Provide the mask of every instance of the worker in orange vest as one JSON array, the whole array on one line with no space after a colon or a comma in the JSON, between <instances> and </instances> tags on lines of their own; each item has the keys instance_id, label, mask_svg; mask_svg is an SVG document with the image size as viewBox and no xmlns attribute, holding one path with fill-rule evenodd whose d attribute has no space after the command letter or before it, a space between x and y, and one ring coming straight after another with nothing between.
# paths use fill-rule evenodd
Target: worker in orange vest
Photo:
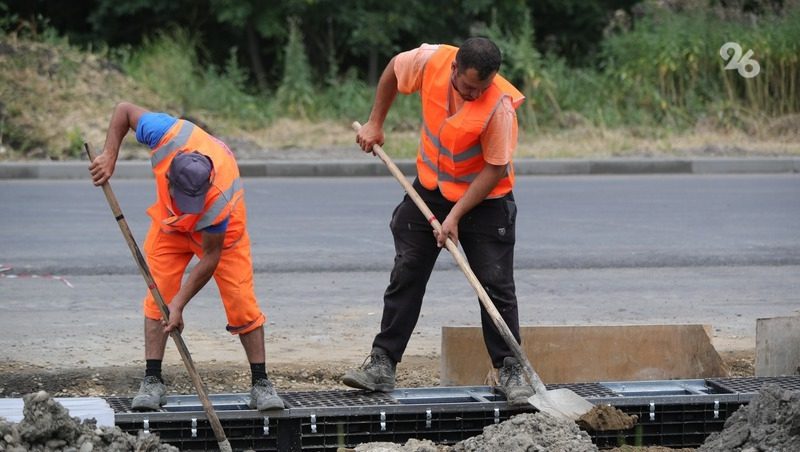
<instances>
[{"instance_id":1,"label":"worker in orange vest","mask_svg":"<svg viewBox=\"0 0 800 452\"><path fill-rule=\"evenodd\" d=\"M227 316L227 331L239 336L251 368L252 385L250 407L264 410L285 408L267 375L265 360L264 330L265 316L260 309L254 293L250 240L246 227L246 210L243 187L235 157L225 144L192 122L161 113L151 112L137 105L123 102L117 105L111 117L103 152L92 161L89 167L95 186L104 184L113 174L121 143L128 131L133 130L138 141L152 148L150 159L155 178L156 202L146 211L152 220L144 245L147 262L157 286L169 307L169 319L164 319L150 291L144 299L145 376L131 405L134 410L156 410L166 402L166 388L161 373L161 366L169 331L184 329L183 311L189 302L213 276L217 284ZM200 259L183 281L184 272L194 255Z\"/></svg>"},{"instance_id":2,"label":"worker in orange vest","mask_svg":"<svg viewBox=\"0 0 800 452\"><path fill-rule=\"evenodd\" d=\"M516 207L513 194L514 176L512 157L517 141L517 119L515 111L525 97L498 73L501 62L500 50L487 38L469 38L458 48L447 45L424 45L393 56L380 78L369 119L357 133L356 140L364 152L370 152L374 144L384 144L383 123L397 94L420 93L423 121L416 164L418 176L412 185L442 224L442 232L438 235L407 194L394 211L390 224L396 248L395 264L384 297L384 308L380 331L374 339L370 355L363 365L346 373L342 381L348 386L375 391L394 390L396 365L401 359L418 319L426 286L438 255L447 238L461 244L470 265L516 339L520 341L518 312L513 273ZM534 391L526 380L521 366L481 305L481 318L485 342L492 362L499 375L499 389L513 405L525 404Z\"/></svg>"}]
</instances>

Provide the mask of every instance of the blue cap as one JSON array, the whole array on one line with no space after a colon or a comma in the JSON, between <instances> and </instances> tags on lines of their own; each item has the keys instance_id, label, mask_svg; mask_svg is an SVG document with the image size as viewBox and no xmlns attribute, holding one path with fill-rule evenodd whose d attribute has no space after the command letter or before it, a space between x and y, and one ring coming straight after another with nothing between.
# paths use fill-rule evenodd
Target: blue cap
<instances>
[{"instance_id":1,"label":"blue cap","mask_svg":"<svg viewBox=\"0 0 800 452\"><path fill-rule=\"evenodd\" d=\"M210 187L210 181L212 166L211 160L198 152L180 152L172 161L168 173L168 178L172 188L171 193L177 207L182 213L195 214L203 212L206 195Z\"/></svg>"}]
</instances>

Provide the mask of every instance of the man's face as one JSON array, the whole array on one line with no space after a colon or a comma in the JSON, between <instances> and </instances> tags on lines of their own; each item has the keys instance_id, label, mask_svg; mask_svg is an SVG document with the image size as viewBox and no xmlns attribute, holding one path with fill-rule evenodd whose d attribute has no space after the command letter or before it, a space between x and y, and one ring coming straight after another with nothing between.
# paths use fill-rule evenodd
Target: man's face
<instances>
[{"instance_id":1,"label":"man's face","mask_svg":"<svg viewBox=\"0 0 800 452\"><path fill-rule=\"evenodd\" d=\"M487 88L491 85L496 72L491 73L485 80L480 80L477 69L469 68L462 73L458 72L457 64L454 60L452 64L451 78L451 82L454 88L465 101L473 101L479 98Z\"/></svg>"}]
</instances>

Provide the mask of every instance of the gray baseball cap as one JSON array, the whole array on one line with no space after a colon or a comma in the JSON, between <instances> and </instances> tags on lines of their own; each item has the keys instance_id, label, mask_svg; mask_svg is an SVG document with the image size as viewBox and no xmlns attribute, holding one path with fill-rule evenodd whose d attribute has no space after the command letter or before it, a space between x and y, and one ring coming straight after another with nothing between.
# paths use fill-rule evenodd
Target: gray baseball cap
<instances>
[{"instance_id":1,"label":"gray baseball cap","mask_svg":"<svg viewBox=\"0 0 800 452\"><path fill-rule=\"evenodd\" d=\"M171 193L177 207L181 212L191 214L201 213L204 207L206 195L211 185L210 181L212 166L211 160L198 152L180 152L172 161L168 173L168 178L172 188Z\"/></svg>"}]
</instances>

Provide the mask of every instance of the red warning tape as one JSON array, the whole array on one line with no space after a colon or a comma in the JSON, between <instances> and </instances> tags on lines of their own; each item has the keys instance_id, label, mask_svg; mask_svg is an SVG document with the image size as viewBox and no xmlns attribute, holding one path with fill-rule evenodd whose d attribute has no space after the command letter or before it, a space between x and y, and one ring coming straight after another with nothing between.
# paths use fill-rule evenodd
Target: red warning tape
<instances>
[{"instance_id":1,"label":"red warning tape","mask_svg":"<svg viewBox=\"0 0 800 452\"><path fill-rule=\"evenodd\" d=\"M10 274L6 273L14 268L3 264L0 264L0 278L7 278L11 279L20 278L28 278L49 279L58 280L62 282L70 288L74 288L74 286L65 278L61 276L45 274L46 275L29 274L25 273L21 274Z\"/></svg>"}]
</instances>

